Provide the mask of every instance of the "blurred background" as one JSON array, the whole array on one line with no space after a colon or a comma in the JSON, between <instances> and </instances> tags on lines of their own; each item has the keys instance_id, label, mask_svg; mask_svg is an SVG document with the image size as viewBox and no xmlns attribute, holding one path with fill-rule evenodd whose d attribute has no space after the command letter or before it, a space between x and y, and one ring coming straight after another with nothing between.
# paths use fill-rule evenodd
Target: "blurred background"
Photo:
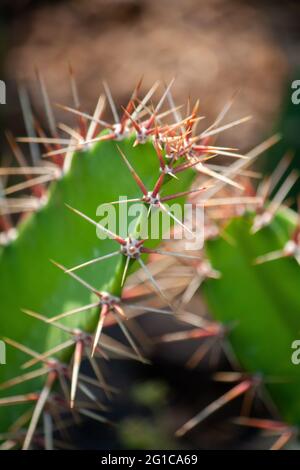
<instances>
[{"instance_id":1,"label":"blurred background","mask_svg":"<svg viewBox=\"0 0 300 470\"><path fill-rule=\"evenodd\" d=\"M107 80L118 104L126 104L134 86L140 77L144 77L141 95L157 80L168 83L175 76L176 82L172 90L177 104L185 104L189 96L193 101L200 97L200 109L210 123L230 98L237 92L230 114L231 121L251 114L252 120L223 134L221 143L246 151L276 131L282 132L282 139L258 165L268 172L288 149L295 153L294 165L299 167L300 147L300 106L291 104L291 82L300 78L300 5L299 1L261 0L62 0L2 0L0 20L0 78L7 84L7 105L0 106L1 158L5 157L7 150L3 131L9 129L16 135L24 135L25 131L18 98L18 85L24 82L30 93L33 107L42 124L47 127L42 115L42 98L36 83L36 68L44 75L52 102L70 105L72 101L68 73L69 63L73 67L77 79L82 110L91 112L102 89L102 81ZM197 370L189 371L183 366L190 352L188 344L179 350L175 347L151 347L153 367L115 362L109 371L110 381L122 389L112 405L112 419L121 426L109 428L86 422L81 429L73 431L78 448L237 448L266 446L254 432L234 426L230 419L240 409L238 402L212 418L183 441L174 440L173 433L177 427L224 391L226 387L211 382L209 365L204 361ZM153 323L144 325L150 335L162 334ZM57 108L56 117L66 122L68 116ZM220 368L228 367L224 358Z\"/></svg>"}]
</instances>

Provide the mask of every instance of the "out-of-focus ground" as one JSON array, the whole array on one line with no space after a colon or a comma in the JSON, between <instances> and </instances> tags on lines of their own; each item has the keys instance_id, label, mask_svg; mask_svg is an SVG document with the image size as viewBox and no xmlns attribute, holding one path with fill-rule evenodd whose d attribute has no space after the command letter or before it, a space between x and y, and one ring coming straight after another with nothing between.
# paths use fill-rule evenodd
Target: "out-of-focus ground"
<instances>
[{"instance_id":1,"label":"out-of-focus ground","mask_svg":"<svg viewBox=\"0 0 300 470\"><path fill-rule=\"evenodd\" d=\"M233 93L239 91L230 115L234 119L250 114L254 117L251 122L225 133L222 140L225 144L236 145L243 150L256 143L271 130L279 110L283 88L292 67L296 65L300 58L299 2L223 0L139 0L77 0L46 2L19 1L5 2L7 15L10 19L6 29L6 53L4 57L3 72L9 83L25 79L29 84L37 109L41 101L34 79L36 66L44 73L52 97L56 102L71 103L70 88L68 78L68 62L72 63L76 73L83 107L88 110L92 109L101 90L103 78L108 81L118 102L124 104L139 76L144 75L143 91L147 90L157 78L168 83L175 76L174 96L179 104L186 103L188 96L193 100L200 98L202 113L212 120ZM9 107L10 121L15 122L16 106L14 98Z\"/></svg>"},{"instance_id":2,"label":"out-of-focus ground","mask_svg":"<svg viewBox=\"0 0 300 470\"><path fill-rule=\"evenodd\" d=\"M245 151L272 133L280 111L283 93L300 62L300 5L299 1L185 0L65 0L58 1L2 0L1 24L0 78L5 80L8 88L7 105L0 108L2 129L9 128L16 134L25 134L17 94L17 83L25 80L33 99L34 109L42 120L42 99L35 80L35 67L44 74L52 101L67 104L72 104L68 74L68 63L72 64L76 74L83 110L91 112L102 89L102 80L107 80L118 103L125 105L137 80L144 75L143 93L158 79L167 83L175 76L174 95L177 104L185 104L189 96L193 100L200 98L201 109L209 124L235 92L239 91L227 122L250 114L254 118L249 122L226 132L221 140L224 145L237 146ZM76 430L78 447L85 448L171 447L204 448L218 448L261 447L267 445L265 440L252 440L254 433L232 424L231 417L239 413L241 403L237 401L194 431L184 441L174 441L174 430L229 387L211 382L207 360L197 371L189 371L183 365L196 346L187 342L181 348L176 345L156 345L152 353L153 367L115 361L108 367L109 379L122 391L115 397L111 407L114 421L122 424L119 428L98 427L88 422L83 429ZM150 336L157 336L171 327L150 317L142 325ZM155 391L154 398L145 404L148 388L137 391L140 384L149 383ZM56 108L56 118L65 122L72 117ZM190 308L198 313L200 299ZM229 365L223 359L218 367L225 368ZM156 392L163 389L159 401ZM143 395L143 401L137 399L137 394Z\"/></svg>"}]
</instances>

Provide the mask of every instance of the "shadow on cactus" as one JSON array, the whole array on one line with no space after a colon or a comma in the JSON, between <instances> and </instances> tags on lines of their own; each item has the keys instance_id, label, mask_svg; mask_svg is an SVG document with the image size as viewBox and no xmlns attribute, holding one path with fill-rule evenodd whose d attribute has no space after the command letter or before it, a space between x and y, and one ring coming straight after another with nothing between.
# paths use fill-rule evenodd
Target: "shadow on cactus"
<instances>
[{"instance_id":1,"label":"shadow on cactus","mask_svg":"<svg viewBox=\"0 0 300 470\"><path fill-rule=\"evenodd\" d=\"M264 427L280 434L276 447L284 445L293 434L299 418L296 370L290 360L291 344L298 329L298 311L297 286L299 282L299 240L296 214L280 206L297 178L293 173L270 203L266 202L268 185L261 185L256 194L251 181L258 176L248 168L257 156L279 140L274 136L244 156L235 149L215 146L214 139L219 133L244 122L246 118L226 124L222 122L232 103L227 104L213 124L201 131L197 103L182 116L182 108L174 104L171 92L172 81L155 105L151 104L159 84L156 84L141 98L141 81L136 87L126 107L119 113L106 83L92 115L82 111L79 105L75 81L71 72L74 106L60 106L74 116L75 126L57 125L43 78L39 79L51 136L47 137L45 132L33 117L26 90L21 88L20 95L25 122L31 136L15 140L10 133L6 136L19 166L1 169L4 185L1 206L0 290L4 315L0 318L0 329L8 347L6 366L1 366L2 448L55 448L60 446L53 436L64 430L71 418L87 417L103 422L108 422L105 400L116 392L105 380L97 358L108 360L119 357L146 362L143 347L132 326L136 315L168 315L188 324L192 321L186 305L206 277L203 289L215 321L198 318L196 338L204 338L204 343L191 363L195 365L217 338L229 337L236 357L245 371L218 375L223 380L236 381L237 385L180 429L177 434L182 435L228 401L240 395L246 395L248 412L256 390L266 387L286 424L279 420L268 423L244 417L239 423ZM175 299L156 278L148 262L149 258L171 258L190 265L196 274L181 298ZM126 278L139 268L161 305L141 302L148 297L136 288L126 287ZM193 210L204 207L204 233L206 237L205 256L200 251L202 225L190 213L188 219L183 209L187 197ZM165 234L164 220L168 222L179 249L172 250L168 241L165 249L157 248ZM118 325L124 337L124 343L109 336L105 328L112 324ZM90 363L95 377L87 376L80 370L83 358ZM184 249L184 234L197 239L192 251ZM107 100L114 120L112 124L102 118ZM23 154L20 144L29 144L30 162ZM225 162L214 164L212 159L220 155ZM270 330L273 352L265 332ZM182 209L179 216L173 209L173 205ZM102 389L101 399L95 389Z\"/></svg>"}]
</instances>

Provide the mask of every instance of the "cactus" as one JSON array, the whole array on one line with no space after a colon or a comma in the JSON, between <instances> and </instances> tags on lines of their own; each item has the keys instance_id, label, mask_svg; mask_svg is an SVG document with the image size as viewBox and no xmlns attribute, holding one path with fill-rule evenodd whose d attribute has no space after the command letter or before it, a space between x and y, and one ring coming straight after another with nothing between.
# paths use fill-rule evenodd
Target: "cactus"
<instances>
[{"instance_id":1,"label":"cactus","mask_svg":"<svg viewBox=\"0 0 300 470\"><path fill-rule=\"evenodd\" d=\"M251 231L255 215L251 213L231 219L223 230L227 234L206 242L206 254L212 265L220 274L219 279L207 279L202 286L202 291L214 319L227 329L225 336L230 343L238 361L245 373L220 373L216 376L222 380L238 383L227 395L228 400L243 394L256 393L266 388L281 416L291 427L299 424L299 405L296 398L299 387L299 377L296 366L291 362L292 347L298 327L299 299L296 286L299 285L299 266L296 260L283 254L278 261L259 263L270 250L279 253L289 241L295 226L295 214L287 209L278 211L270 224L253 235ZM206 416L205 409L196 417L179 430L179 434L183 434L194 425L201 422ZM214 334L217 335L224 332L217 329Z\"/></svg>"},{"instance_id":2,"label":"cactus","mask_svg":"<svg viewBox=\"0 0 300 470\"><path fill-rule=\"evenodd\" d=\"M209 280L204 286L205 295L216 318L224 323L237 322L230 333L230 339L239 361L244 369L253 374L260 374L281 414L287 422L298 425L300 418L298 401L294 399L300 384L297 369L291 360L292 344L298 331L300 302L297 293L300 277L299 264L291 257L278 259L277 261L254 264L252 260L258 260L260 256L270 251L281 250L291 236L291 229L295 223L287 210L278 213L269 225L255 234L249 232L254 219L250 214L230 222L225 231L234 239L234 244L230 246L223 241L216 240L209 243L207 247L208 255L213 264L222 274L219 280ZM229 285L235 285L231 295L226 295ZM239 299L245 299L242 303Z\"/></svg>"},{"instance_id":3,"label":"cactus","mask_svg":"<svg viewBox=\"0 0 300 470\"><path fill-rule=\"evenodd\" d=\"M75 91L75 108L62 107L79 118L76 129L60 126L68 138L60 138L43 79L39 77L52 136L48 138L32 117L25 90L20 94L27 123L34 123L39 136L21 138L17 141L29 143L33 158L37 153L37 145L44 145L50 164L38 162L35 167L26 165L19 146L9 134L9 143L22 166L18 169L3 169L2 175L23 174L25 182L6 187L3 194L9 196L20 190L32 190L32 197L2 199L1 223L3 227L0 270L1 302L4 314L0 320L0 331L9 347L8 366L0 368L2 389L11 392L0 400L2 416L1 424L4 440L28 450L34 443L52 448L51 432L53 428L52 411L64 412L68 410L106 422L102 404L86 384L101 386L108 395L112 391L104 380L93 355L106 357L108 352L146 361L126 327L125 310L133 308L158 314L182 315L182 306L192 295L186 293L179 303L172 301L155 280L145 262L149 255L157 254L199 263L200 280L206 276L203 291L216 322L203 321L198 337L220 337L227 333L239 362L246 372L231 375L239 383L219 401L201 412L177 432L182 435L229 399L247 393L264 381L286 424L278 423L284 438L290 437L291 425L298 425L299 409L296 398L299 381L290 360L290 348L297 322L297 285L299 267L293 257L298 257L298 236L296 215L290 210L281 208L281 202L295 178L291 179L272 205L264 211L267 204L260 195L248 195L222 199L226 206L253 210L237 217L228 212L225 228L217 228L214 238L206 241L205 258L195 254L166 251L156 248L162 237L162 226L158 227L161 236L144 241L139 235L142 224L151 224L155 211L166 213L177 227L184 224L167 209L168 200L182 203L187 196L204 205L218 205L220 201L212 196L224 186L232 189L232 194L244 187L236 179L259 153L277 140L272 139L248 154L248 160L233 149L211 145L213 136L228 128L244 122L247 118L222 126L218 126L225 113L221 113L214 124L197 136L198 104L183 119L173 102L169 84L153 111L147 104L157 87L153 87L142 100L138 100L139 82L120 119L106 84L105 89L115 122L111 125L102 119L105 98L100 96L94 115L80 111ZM123 209L118 197L128 197L127 205L140 201L148 210L132 223L130 233L121 234L119 226L113 232L95 219L98 205L113 203L119 212ZM128 274L139 267L144 271L163 304L163 308L133 306L125 295L123 286ZM129 344L130 349L111 339L102 332L107 321L118 323ZM216 155L238 158L236 162L224 170L222 166L215 168L208 161ZM88 358L98 381L80 373L80 364L84 356ZM22 213L16 229L11 226L10 213ZM90 405L77 402L77 388L90 400ZM278 375L294 382L267 383ZM282 257L273 268L266 254L271 251L270 258ZM162 112L161 108L167 96L172 109ZM266 333L269 328L274 345L274 357ZM175 123L165 125L164 119L174 114ZM94 228L109 238L98 240ZM197 173L199 175L195 189L189 189ZM274 300L270 301L270 291L274 285ZM37 428L43 416L44 429ZM101 414L94 412L95 404L101 409ZM26 216L24 211L35 212Z\"/></svg>"},{"instance_id":4,"label":"cactus","mask_svg":"<svg viewBox=\"0 0 300 470\"><path fill-rule=\"evenodd\" d=\"M100 118L99 108L103 108L103 96L99 101L87 131L84 113L69 108L70 112L78 113L81 132L76 140L59 138L54 128L52 138L39 137L18 139L32 144L42 143L55 164L31 167L23 166L19 169L2 169L10 174L42 174L21 184L21 189L32 187L34 196L26 199L27 203L34 201L38 209L18 224L16 232L11 228L5 232L6 244L1 249L1 278L3 309L10 314L1 316L1 332L7 344L12 346L8 352L8 366L1 368L1 390L17 390L16 398L1 399L1 405L7 405L48 399L54 381L60 372L65 379L70 377L66 364L75 353L71 391L71 408L74 404L80 362L83 352L92 342L92 353L103 353L98 344L102 323L109 312L113 313L133 349L133 354L121 348L120 353L138 359L143 359L123 323L123 307L130 308L129 302L122 304L122 285L127 272L136 259L147 269L142 260L160 240L150 240L139 244L135 251L142 256L127 256L136 241L115 235L100 241L95 235L95 227L80 218L78 213L91 222L99 205L126 195L129 200L136 195L138 188L136 181L145 187L163 191L161 206L164 199L182 203L194 176L194 170L184 167L180 178L173 178L163 171L159 174L158 155L150 141L151 135L164 129L156 123L160 118L159 111L166 93L156 108L156 115L143 120L142 135L134 134L129 127L134 97L130 101L121 120L95 137L99 124L103 124ZM1 420L2 432L21 414L14 406L6 406ZM14 378L24 361L24 353L34 358L28 365L41 361L42 367ZM74 272L63 273L66 269L60 263L70 267L96 258L81 276ZM3 200L2 223L7 225L10 213L9 198ZM46 374L48 378L42 393L33 393L41 384L41 380L30 380ZM9 141L14 152L18 156L21 150L9 134ZM6 187L5 194L10 195L19 189L18 184ZM30 432L25 440L24 448L28 448L34 435ZM45 189L43 175L52 181L50 187ZM106 345L107 349L119 350L120 345ZM64 313L63 318L58 315L60 321L53 321L54 314ZM100 224L93 222L100 231L109 232ZM46 95L47 114L52 112ZM140 107L140 111L145 111L146 99ZM60 260L54 267L51 259ZM141 141L138 146L133 146L136 139ZM76 214L68 209L74 205ZM47 324L47 317L51 317L51 325ZM47 93L42 81L42 92ZM90 335L96 329L95 339ZM36 417L31 422L36 427ZM67 369L57 372L58 367ZM155 288L159 289L153 278ZM11 200L16 206L17 200ZM137 229L141 221L136 222Z\"/></svg>"}]
</instances>

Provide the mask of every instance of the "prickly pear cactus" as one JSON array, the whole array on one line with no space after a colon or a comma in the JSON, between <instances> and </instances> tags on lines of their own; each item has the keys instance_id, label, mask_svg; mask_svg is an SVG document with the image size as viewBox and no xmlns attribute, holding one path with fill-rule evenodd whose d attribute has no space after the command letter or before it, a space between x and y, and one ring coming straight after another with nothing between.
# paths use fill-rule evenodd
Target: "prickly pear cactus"
<instances>
[{"instance_id":1,"label":"prickly pear cactus","mask_svg":"<svg viewBox=\"0 0 300 470\"><path fill-rule=\"evenodd\" d=\"M292 211L279 207L296 177L291 177L269 206L262 196L249 191L249 183L238 179L253 176L247 167L256 156L275 142L276 138L271 139L245 156L233 149L213 145L212 139L219 133L244 122L246 118L227 124L220 124L230 106L226 106L212 125L198 133L198 103L183 118L173 101L169 85L154 108L148 103L158 87L156 83L143 99L139 98L141 82L136 88L127 106L119 116L108 87L104 85L106 96L100 96L94 114L90 115L80 110L76 91L74 97L75 107L61 107L78 118L75 128L56 124L43 79L39 78L52 137L46 137L42 128L33 118L25 90L20 93L24 116L31 135L17 141L29 144L32 162L28 164L17 142L8 134L9 142L20 166L2 169L2 176L9 179L2 192L1 211L0 291L2 311L0 329L8 347L7 366L1 368L1 425L3 448L54 447L53 432L61 428L57 415L68 412L106 422L105 408L90 386L100 387L108 397L113 391L105 380L95 358L117 356L146 361L125 323L132 312L186 316L184 306L206 278L202 288L215 321L200 320L198 338L228 337L244 373L231 373L230 379L238 383L228 393L202 411L177 432L182 435L230 400L240 395L248 395L265 384L285 423L279 422L268 427L281 434L276 446L282 446L294 433L290 425L298 425L300 412L297 395L300 383L290 359L291 345L298 327L298 301L299 265L299 240L296 216ZM143 238L140 226L150 227L157 212L167 216L173 224L195 236L195 232L168 208L169 201L182 204L187 196L192 202L208 208L204 223L214 232L212 240L207 240L203 252L174 252L157 247L163 235L162 221L156 217L159 235ZM170 298L151 273L146 259L154 255L183 259L192 265L198 262L196 282L191 284L178 302ZM162 302L162 308L134 304L131 296L124 296L124 284L128 274L139 267ZM127 346L106 335L106 324L118 324L127 342ZM116 218L116 226L107 228L96 208L107 206L108 214L113 207ZM79 368L84 357L90 362L96 378L84 375ZM112 109L114 124L104 121L102 116L106 97ZM212 164L210 160L218 155L235 160L234 164ZM226 209L222 212L222 223L216 222L210 211L213 206ZM130 217L130 209L135 202L147 209L137 217L135 211ZM10 175L23 175L24 182L9 184ZM228 207L240 208L244 214L232 217ZM228 194L219 199L212 196L225 188ZM127 204L124 210L120 196L126 196ZM128 217L125 228L121 226L124 213ZM171 109L161 110L166 99ZM267 423L259 421L258 426L268 429ZM39 155L41 145L46 154ZM71 76L73 91L76 84ZM190 189L193 179L196 187Z\"/></svg>"},{"instance_id":2,"label":"prickly pear cactus","mask_svg":"<svg viewBox=\"0 0 300 470\"><path fill-rule=\"evenodd\" d=\"M210 415L230 401L239 397L244 397L240 418L236 420L238 424L250 426L273 433L277 438L272 447L274 449L280 448L292 438L297 436L300 416L299 402L296 397L300 387L299 373L297 367L292 361L293 345L299 331L300 299L297 290L300 280L300 275L298 251L299 243L298 238L299 224L297 215L288 208L279 208L272 214L267 206L262 213L247 212L243 215L230 218L218 236L205 242L205 254L211 265L219 274L216 278L206 278L202 284L201 291L208 304L209 310L217 324L214 328L212 335L223 338L230 347L228 357L240 372L220 372L216 374L216 379L234 384L227 393L209 405L178 430L178 435L183 435ZM250 417L253 400L258 397L271 409L273 414L277 417L277 421Z\"/></svg>"},{"instance_id":3,"label":"prickly pear cactus","mask_svg":"<svg viewBox=\"0 0 300 470\"><path fill-rule=\"evenodd\" d=\"M52 138L38 137L19 139L34 145L42 143L53 163L32 167L24 165L8 173L26 175L25 184L8 186L4 193L10 195L21 189L32 188L32 196L22 199L23 204L34 201L38 207L33 215L22 216L16 231L11 227L5 233L5 245L1 249L0 277L4 312L0 320L1 332L8 346L7 367L1 367L1 389L18 394L1 400L2 410L1 428L5 432L24 408L13 405L37 402L24 443L24 448L28 448L31 444L42 410L51 407L52 391L57 389L56 383L60 380L64 396L74 406L77 385L89 399L95 400L92 393L78 380L80 363L84 352L88 349L97 378L100 374L92 356L108 351L143 360L132 338L124 325L126 316L123 310L131 307L121 299L124 280L136 261L148 272L143 260L161 239L138 240L136 233L141 224L140 217L128 217L126 228L133 227L123 238L97 222L97 207L126 196L129 201L134 198L147 206L166 208L164 201L183 202L194 175L193 168L178 168L178 176L172 178L159 163L162 159L162 149L151 143L152 134L169 130L159 124L159 110L166 93L156 108L156 115L146 117L138 124L133 115L145 110L146 102L154 91L153 89L133 113L134 94L125 110L121 121L109 126L102 134L98 134L99 125L107 125L100 118L104 98L100 97L94 116L89 116L89 128L86 114L72 108L67 109L79 116L79 131L65 129L71 134L69 140L58 137L54 128ZM133 351L129 352L115 344L99 345L101 331L109 314L118 322ZM7 227L11 213L9 204L17 201L6 197L3 201L2 223ZM43 185L40 177L31 179L31 175L40 173L53 180L48 188ZM27 359L33 359L24 367L35 365L35 370L17 372ZM10 135L10 143L17 157L20 153L20 149ZM122 208L115 205L116 221ZM109 235L100 240L95 231ZM74 367L67 365L74 353ZM46 379L46 384L40 393L36 391ZM52 112L46 97L46 111ZM153 278L154 288L163 295ZM81 409L82 413L95 415L91 411ZM132 122L139 131L133 134ZM151 220L151 213L145 217L148 224ZM112 97L106 86L109 102ZM70 392L67 384L71 380ZM74 272L81 267L81 273Z\"/></svg>"},{"instance_id":4,"label":"prickly pear cactus","mask_svg":"<svg viewBox=\"0 0 300 470\"><path fill-rule=\"evenodd\" d=\"M300 378L297 368L291 361L292 351L291 347L299 328L300 299L297 291L300 281L300 270L297 260L290 256L259 264L255 261L268 252L281 250L289 240L295 228L295 219L288 209L278 212L269 225L252 235L253 215L249 214L231 221L225 230L232 240L232 245L223 240L211 240L207 245L207 253L212 264L222 275L219 280L209 280L202 286L210 307L216 319L229 325L233 324L229 337L237 357L243 368L251 374L259 376L268 389L283 418L292 424L299 424L300 418L299 401L294 399L300 386Z\"/></svg>"}]
</instances>

